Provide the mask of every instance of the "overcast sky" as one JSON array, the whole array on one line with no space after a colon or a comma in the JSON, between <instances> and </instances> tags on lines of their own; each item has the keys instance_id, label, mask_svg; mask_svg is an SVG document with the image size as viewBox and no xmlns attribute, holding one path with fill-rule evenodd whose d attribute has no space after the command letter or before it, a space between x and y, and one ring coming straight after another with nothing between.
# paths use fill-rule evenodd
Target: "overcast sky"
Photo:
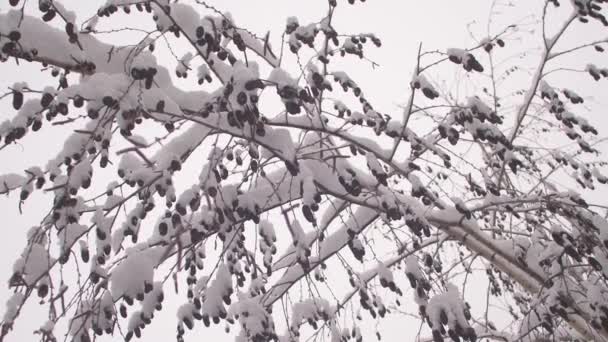
<instances>
[{"instance_id":1,"label":"overcast sky","mask_svg":"<svg viewBox=\"0 0 608 342\"><path fill-rule=\"evenodd\" d=\"M338 0L342 5L338 8L334 25L342 33L359 33L372 32L382 39L382 49L368 49L368 57L379 65L374 67L364 62L345 66L351 77L363 86L367 97L375 103L380 111L399 116L399 106L406 102L408 89L419 43L427 50L444 50L450 47L468 48L487 35L491 1L485 0L452 1L448 0L413 1L391 0L370 0L356 6L349 6L345 0ZM231 12L237 24L263 36L268 30L276 53L287 16L297 16L301 23L320 20L326 13L326 0L226 0L208 2L223 10ZM9 196L0 198L0 212L2 216L0 242L0 315L4 314L4 303L10 294L5 284L12 273L12 263L24 247L26 229L38 223L48 207L49 196L35 196L23 206L23 215L17 211L18 191ZM513 53L528 52L522 56L515 56L508 62L526 67L534 64L536 53L533 37L537 36L539 15L542 1L538 0L504 1L495 7L489 34L497 34L508 23L521 23L522 33L513 35L514 39L506 43L513 47ZM48 124L39 134L28 136L22 141L0 151L0 173L19 172L33 165L45 166L47 160L61 149L65 132L60 128L49 129ZM608 101L604 95L608 89L606 84L593 88L587 87L588 75L575 74L556 77L556 82L579 84L584 89L580 93L586 96L589 114L583 113L602 133L602 128L608 129L608 117L605 110ZM40 65L24 63L17 68L14 62L0 64L0 94L17 81L25 81L40 88L49 84L49 73L40 74ZM417 321L408 319L409 325L403 325L403 317L390 318L383 336L385 341L403 341L404 336L414 336L418 329ZM147 328L144 337L157 341L169 341L175 338L175 311L165 310L163 316L167 323ZM79 23L95 14L98 7L106 1L95 0L62 0L63 5L77 13ZM30 340L32 331L45 313L35 310L29 310L31 324L21 320L8 341ZM152 28L152 21L142 16L132 18L121 14L114 19L101 21L99 28L132 26ZM600 59L593 53L584 53L582 65L580 55L564 60L581 70L589 60ZM15 115L8 98L0 101L0 122ZM112 35L110 40L120 44L134 43L138 35L125 34L121 36ZM593 36L595 29L587 29L588 36L567 36L569 43ZM590 197L598 203L608 204L603 196L596 194ZM435 75L433 79L453 79L455 74ZM524 71L514 79L524 81L531 76ZM174 69L175 60L166 55L169 70ZM8 1L0 1L0 12L8 10ZM507 85L513 88L527 88L529 84ZM555 13L556 22L563 19L563 13ZM604 144L597 149L608 153L608 147ZM516 105L518 97L513 97Z\"/></svg>"}]
</instances>

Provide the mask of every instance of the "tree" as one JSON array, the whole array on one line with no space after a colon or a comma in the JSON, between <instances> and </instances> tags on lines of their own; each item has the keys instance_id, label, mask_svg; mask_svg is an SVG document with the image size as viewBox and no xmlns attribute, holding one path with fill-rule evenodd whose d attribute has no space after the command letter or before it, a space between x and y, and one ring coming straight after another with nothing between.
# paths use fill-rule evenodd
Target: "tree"
<instances>
[{"instance_id":1,"label":"tree","mask_svg":"<svg viewBox=\"0 0 608 342\"><path fill-rule=\"evenodd\" d=\"M308 336L343 341L369 335L375 320L402 312L400 300L426 324L419 334L433 340L608 340L608 224L605 204L588 202L590 192L604 189L608 179L599 149L599 129L583 116L586 97L575 92L579 84L555 84L554 74L588 74L587 83L604 90L608 69L587 62L587 51L603 52L607 39L562 43L568 31L603 32L605 0L545 1L539 20L537 65L531 76L514 75L520 66L512 59L497 61L518 51L509 40L520 33L521 24L510 24L467 47L418 51L407 101L401 114L382 113L365 94L366 84L359 84L339 67L350 60L370 65L367 50L382 48L381 36L342 32L333 20L340 7L354 5L364 10L365 2L330 0L320 22L300 23L296 17L288 18L279 44L243 28L229 15L200 0L187 2L110 0L78 28L75 15L56 1L39 0L37 12L26 1L8 0L13 9L0 15L0 60L40 63L57 78L57 86L31 85L18 82L1 99L12 102L16 115L0 125L3 149L52 126L71 126L64 148L44 166L1 176L2 194L18 193L20 206L38 191L54 194L43 222L28 231L28 240L8 285L12 292L2 323L1 341L23 317L24 304L39 297L50 315L37 332L43 341L55 341L65 331L71 340L87 342L102 334L132 340L158 317L166 293L175 290L179 299L177 340L184 340L194 325L229 324L240 341L303 340ZM155 20L156 31L144 31L138 44L121 46L99 40L98 21L111 21L117 10ZM447 82L455 72L475 87L456 93L435 82L434 70ZM481 281L485 307L471 306L464 292L471 281ZM155 47L163 44L179 62L174 72L161 65ZM185 188L174 186L185 168L195 168L200 175ZM198 84L185 90L176 79L195 77ZM500 305L511 313L506 318L491 307ZM559 63L574 55L575 69ZM191 161L196 154L206 156L195 166ZM66 331L53 329L63 321Z\"/></svg>"}]
</instances>

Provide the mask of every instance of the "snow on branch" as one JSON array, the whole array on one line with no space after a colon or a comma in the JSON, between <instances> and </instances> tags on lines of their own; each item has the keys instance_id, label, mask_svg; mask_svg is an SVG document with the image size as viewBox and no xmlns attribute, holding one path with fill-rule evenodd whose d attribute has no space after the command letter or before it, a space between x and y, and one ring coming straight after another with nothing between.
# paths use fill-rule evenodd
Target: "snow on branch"
<instances>
[{"instance_id":1,"label":"snow on branch","mask_svg":"<svg viewBox=\"0 0 608 342\"><path fill-rule=\"evenodd\" d=\"M514 23L471 45L426 51L419 44L414 72L405 82L409 97L400 111L371 96L374 85L361 80L349 63L380 65L370 59L371 50L386 49L374 33L348 33L335 18L348 3L364 10L364 1L328 1L318 21L306 22L292 15L278 31L254 33L230 14L199 0L193 2L108 0L78 28L78 8L67 9L59 1L41 0L35 4L10 0L11 9L0 14L0 61L19 70L23 63L39 63L51 77L25 83L18 73L5 73L11 85L0 98L12 110L0 126L0 154L26 141L42 146L40 130L59 140L61 148L24 170L8 169L0 178L0 191L21 213L42 216L39 224L28 230L24 248L12 265L0 341L18 333L36 295L49 320L35 323L44 341L54 341L62 334L73 341L88 342L103 334L129 341L144 337L148 325L172 319L178 341L185 341L196 325L226 324L226 331L238 341L300 341L321 336L336 341L369 339L371 325L390 315L414 316L427 323L418 333L436 342L446 339L471 341L493 337L505 340L608 340L608 224L605 204L597 202L599 192L608 183L606 163L602 158L603 133L589 89L601 88L608 73L605 65L577 53L592 46L601 54L607 41L601 38L570 44L561 38L576 28L572 21L605 23L605 0L572 1L565 13L566 20L552 27L548 7L561 5L549 0L538 15L542 41ZM513 39L539 45L531 74L518 74L529 60L513 61ZM111 43L123 29L143 35L134 44L115 45ZM591 86L568 82L555 74L582 70ZM562 56L577 54L580 70L558 67ZM496 305L510 311L513 320L494 323ZM138 19L113 28L118 11ZM49 207L33 209L29 204L45 198ZM150 32L138 27L146 22L156 29ZM98 31L102 21L111 31Z\"/></svg>"}]
</instances>

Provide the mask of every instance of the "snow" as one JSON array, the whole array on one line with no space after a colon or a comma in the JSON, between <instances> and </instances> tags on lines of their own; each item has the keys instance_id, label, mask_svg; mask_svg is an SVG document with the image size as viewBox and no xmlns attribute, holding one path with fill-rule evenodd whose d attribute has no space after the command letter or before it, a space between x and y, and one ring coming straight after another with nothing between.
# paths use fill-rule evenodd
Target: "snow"
<instances>
[{"instance_id":1,"label":"snow","mask_svg":"<svg viewBox=\"0 0 608 342\"><path fill-rule=\"evenodd\" d=\"M259 304L256 300L243 293L239 293L237 302L233 303L230 307L229 312L229 317L238 317L238 321L241 328L241 332L236 341L246 340L246 336L260 337L272 335L275 329L274 324L271 316L264 307Z\"/></svg>"},{"instance_id":2,"label":"snow","mask_svg":"<svg viewBox=\"0 0 608 342\"><path fill-rule=\"evenodd\" d=\"M18 310L23 303L25 299L24 293L16 292L7 300L6 305L6 310L4 314L3 321L9 323L13 321L17 314Z\"/></svg>"},{"instance_id":3,"label":"snow","mask_svg":"<svg viewBox=\"0 0 608 342\"><path fill-rule=\"evenodd\" d=\"M418 259L414 256L413 255L406 258L405 264L406 266L406 273L410 273L417 279L422 279L424 278L424 274L421 269L418 263Z\"/></svg>"},{"instance_id":4,"label":"snow","mask_svg":"<svg viewBox=\"0 0 608 342\"><path fill-rule=\"evenodd\" d=\"M234 31L239 34L244 43L247 47L253 51L258 55L264 58L264 60L274 67L279 66L279 61L277 57L273 52L271 43L266 40L262 41L253 36L251 33L246 30L237 28Z\"/></svg>"},{"instance_id":5,"label":"snow","mask_svg":"<svg viewBox=\"0 0 608 342\"><path fill-rule=\"evenodd\" d=\"M177 316L180 321L188 320L192 321L193 319L193 312L197 312L198 311L192 303L187 303L180 306L177 311Z\"/></svg>"},{"instance_id":6,"label":"snow","mask_svg":"<svg viewBox=\"0 0 608 342\"><path fill-rule=\"evenodd\" d=\"M432 100L439 96L439 94L432 84L424 75L419 74L414 76L413 80L410 83L411 88L420 89L426 97Z\"/></svg>"},{"instance_id":7,"label":"snow","mask_svg":"<svg viewBox=\"0 0 608 342\"><path fill-rule=\"evenodd\" d=\"M176 75L177 73L178 77L182 77L185 78L189 69L190 69L190 63L193 57L193 55L191 52L187 52L184 56L182 56L176 68Z\"/></svg>"},{"instance_id":8,"label":"snow","mask_svg":"<svg viewBox=\"0 0 608 342\"><path fill-rule=\"evenodd\" d=\"M288 86L297 87L297 81L291 77L289 73L282 69L278 67L275 67L271 72L268 79L272 82L276 83L279 88L281 88L285 86Z\"/></svg>"},{"instance_id":9,"label":"snow","mask_svg":"<svg viewBox=\"0 0 608 342\"><path fill-rule=\"evenodd\" d=\"M17 259L13 265L13 272L21 275L26 284L31 285L35 284L49 269L49 265L53 264L54 260L50 258L46 250L46 247L40 244L36 243L27 246L19 258Z\"/></svg>"},{"instance_id":10,"label":"snow","mask_svg":"<svg viewBox=\"0 0 608 342\"><path fill-rule=\"evenodd\" d=\"M462 327L467 335L471 333L466 330L471 329L464 314L465 308L463 303L460 298L459 292L456 286L450 283L446 284L447 292L433 296L429 301L426 309L429 324L435 332L441 325L448 325L450 330L457 330L456 326ZM442 316L447 318L447 322L442 319Z\"/></svg>"},{"instance_id":11,"label":"snow","mask_svg":"<svg viewBox=\"0 0 608 342\"><path fill-rule=\"evenodd\" d=\"M48 334L52 334L55 325L53 321L49 320L48 319L40 328L40 330Z\"/></svg>"},{"instance_id":12,"label":"snow","mask_svg":"<svg viewBox=\"0 0 608 342\"><path fill-rule=\"evenodd\" d=\"M222 312L226 312L223 301L225 296L229 296L233 293L231 275L226 264L222 262L219 266L215 277L206 288L202 306L203 315L209 317L218 317Z\"/></svg>"},{"instance_id":13,"label":"snow","mask_svg":"<svg viewBox=\"0 0 608 342\"><path fill-rule=\"evenodd\" d=\"M275 244L276 240L277 240L273 225L272 223L266 220L261 220L259 226L259 232L262 239L260 239L260 250L264 255L263 259L264 265L268 270L272 270L272 264L273 256L277 250Z\"/></svg>"},{"instance_id":14,"label":"snow","mask_svg":"<svg viewBox=\"0 0 608 342\"><path fill-rule=\"evenodd\" d=\"M161 256L164 251L162 247L149 248L145 249L143 245L140 248L134 247L129 248L125 251L127 256L125 260L118 264L110 276L110 290L115 301L123 296L128 296L133 298L139 293L144 292L144 283L153 284L154 276L154 269L157 265Z\"/></svg>"},{"instance_id":15,"label":"snow","mask_svg":"<svg viewBox=\"0 0 608 342\"><path fill-rule=\"evenodd\" d=\"M334 309L325 298L312 297L304 301L295 303L292 307L292 314L290 328L291 333L299 334L300 327L303 321L307 321L312 322L320 320L326 320L333 315Z\"/></svg>"},{"instance_id":16,"label":"snow","mask_svg":"<svg viewBox=\"0 0 608 342\"><path fill-rule=\"evenodd\" d=\"M197 71L197 75L199 80L199 84L203 84L203 80L208 82L212 81L211 77L211 73L207 65L206 64L202 64L198 67Z\"/></svg>"},{"instance_id":17,"label":"snow","mask_svg":"<svg viewBox=\"0 0 608 342\"><path fill-rule=\"evenodd\" d=\"M26 177L16 174L13 173L11 174L0 175L0 193L4 193L21 186L26 179Z\"/></svg>"},{"instance_id":18,"label":"snow","mask_svg":"<svg viewBox=\"0 0 608 342\"><path fill-rule=\"evenodd\" d=\"M75 223L71 223L66 226L63 231L59 233L60 239L59 244L61 249L63 253L67 253L71 250L72 246L84 233L88 231L88 227L87 226Z\"/></svg>"},{"instance_id":19,"label":"snow","mask_svg":"<svg viewBox=\"0 0 608 342\"><path fill-rule=\"evenodd\" d=\"M194 185L189 189L185 190L180 196L177 202L176 208L182 208L184 215L186 208L190 207L192 211L196 211L200 205L200 201L199 186Z\"/></svg>"},{"instance_id":20,"label":"snow","mask_svg":"<svg viewBox=\"0 0 608 342\"><path fill-rule=\"evenodd\" d=\"M236 26L230 14L202 17L190 5L162 0L152 5L159 29L178 35L174 22L180 24L181 34L197 42L202 29L229 56L227 62L199 47L180 56L175 73L182 78L196 66L198 79L210 83L212 74L222 83L212 93L181 90L174 85L169 72L146 47L153 42L148 38L132 46L113 47L96 39L94 34L76 33L83 50L65 41L65 33L26 15L20 27L24 49L38 48L38 60L49 60L57 72L66 67L81 74L79 82L65 89L43 88L52 107L85 98L88 111L116 105L121 109L116 124L96 129L103 120L88 118L84 127L104 140L93 142L88 135L76 132L68 136L62 149L46 166L57 199L75 201L73 206L57 208L60 219L46 219L43 226L55 228L60 253L68 253L78 240L80 248L88 251L87 226L75 222L91 211L95 234L95 253L90 268L94 275L109 276L110 290L99 289L90 301L80 301L76 313L85 313L100 306L113 312L114 302L123 299L127 302L153 287L130 317L127 331L137 334L151 316L162 293L162 283L154 282L155 270L172 242L191 245L190 233L178 235L177 218L188 223L188 230L212 239L216 233L224 243L217 270L208 275L191 276L190 287L202 301L202 309L192 299L177 309L178 327L190 326L201 312L206 325L227 317L240 322L239 341L274 333L273 315L267 310L313 269L319 279L327 273L318 267L348 246L365 267L372 257L363 231L379 218L391 224L424 226L426 235L413 237L424 247L437 242L430 235L430 227L492 263L530 293L543 288L545 280L561 272L556 260L574 266L576 240L586 238L586 231L573 222L568 226L553 226L552 232L566 241L549 241L540 228L522 237L498 238L484 232L476 220L480 206L494 206L502 211L512 196L505 190L503 196L489 195L472 204L466 196L453 198L454 208L432 193L436 187L423 185L427 172L416 165L420 151L449 163L450 155L437 134L423 135L375 110L361 97L362 111L331 98L339 118L317 112L314 105L301 103L302 92L314 87L331 90L331 84L312 62L303 67L308 87L299 86L300 77L279 66L268 41ZM109 183L101 205L91 206L75 194L90 184L95 166L83 150L109 143L115 127L129 134L134 120L121 115L141 108L159 123L193 120L169 136L148 162L133 152L124 153L111 164L118 167L122 180ZM394 287L399 274L393 270L405 256L405 272L415 290L414 301L425 307L432 326L469 327L457 287L447 284L445 293L429 292L431 279L420 267L417 255L404 252L380 262L375 254L370 271L350 275L365 304L385 313L389 301L367 289L367 283L376 276L384 287ZM447 113L441 124L451 141L461 132L492 146L491 152L510 165L526 158L524 150L515 150L498 126L503 120L478 96L467 96L463 105ZM55 261L49 257L47 235L33 228L27 247L13 268L29 285L50 283L45 274ZM297 104L299 113L283 113L269 119L263 115L241 125L231 125L221 102L235 112L251 108L265 86L275 86L285 106ZM303 321L315 326L338 312L325 298L307 295L291 304L290 332L297 334ZM313 43L320 30L327 36L335 33L328 18L302 26L295 17L287 18L287 42L294 51ZM198 167L199 183L182 187L178 172L211 134L221 135ZM0 125L2 137L17 129L29 132L28 121L41 119L39 98L23 102L16 116ZM607 179L594 164L585 165L562 153L553 156L578 169L573 176L590 189L592 175L601 183ZM34 190L34 179L46 176L39 167L24 176L12 173L0 177L5 192L20 187L29 194ZM153 183L148 190L133 193L140 202L126 204L124 222L116 223L108 212L127 200L127 185ZM260 256L231 241L246 236L236 225L250 228L249 219L257 223ZM267 212L287 202L301 207L308 224L297 211L285 226L277 224ZM166 214L154 215L155 225L147 230L145 205L157 194L164 198L168 207ZM604 242L608 240L608 223L601 216L573 209L573 217L589 221ZM373 34L342 36L338 51L361 55L364 36L375 42ZM409 84L432 100L440 94L428 77L417 73ZM259 275L241 288L248 265L243 254L257 261L261 258L269 276ZM346 72L332 71L329 75L344 89L362 97L361 89ZM241 61L230 50L232 44L240 51L243 43L269 65L260 66L255 60ZM559 104L557 91L544 81L538 86L549 110ZM0 15L1 34L16 28L19 10ZM572 192L559 194L563 206L586 206L583 195ZM475 59L466 49L448 49L447 54L466 66ZM559 118L564 124L575 122L591 131L589 122L565 109ZM205 256L206 240L185 253L199 266ZM565 284L547 289L547 304L556 304ZM157 143L137 134L125 139L140 148ZM225 160L229 156L257 162L258 171ZM335 340L349 336L332 320L327 323ZM598 246L593 252L604 275L608 258ZM342 150L352 146L365 156L336 155L334 143ZM480 170L487 187L494 184L493 166ZM410 157L392 148L402 139L409 143ZM23 298L12 297L6 314L11 317ZM76 317L72 322L90 331L92 320ZM590 64L587 69L595 79L606 71ZM587 295L598 299L601 290L586 284ZM582 271L572 270L573 278L596 280ZM565 132L585 144L576 128L568 127ZM581 97L568 89L562 91L573 103ZM543 198L523 197L518 201L546 203ZM126 0L107 0L106 5L129 5ZM289 244L281 258L274 259L278 247ZM326 148L314 146L319 137L326 137ZM432 205L422 205L417 197L432 198ZM227 134L234 138L225 150L223 139ZM363 338L357 326L353 328L352 338ZM140 231L154 231L136 243ZM27 89L24 83L11 87L16 92ZM264 134L254 132L254 124L263 126ZM76 18L60 6L69 22ZM102 149L101 156L113 155L107 147ZM583 303L586 313L598 314ZM531 100L537 88L525 94ZM285 269L273 279L271 272ZM522 107L518 121L528 110ZM159 232L165 223L168 234ZM442 264L438 256L432 266ZM123 240L131 234L133 243ZM72 329L72 335L85 335Z\"/></svg>"},{"instance_id":21,"label":"snow","mask_svg":"<svg viewBox=\"0 0 608 342\"><path fill-rule=\"evenodd\" d=\"M318 266L320 260L323 260L344 248L351 239L351 234L356 234L360 232L378 217L375 211L365 207L360 207L352 213L338 230L327 237L323 240L319 248L321 254L309 258L310 265L315 267ZM265 306L280 298L281 294L288 290L293 282L303 276L305 272L301 265L297 263L298 257L294 247L290 247L277 262L273 265L273 269L276 270L285 267L289 267L277 282L275 287L264 296L264 300ZM316 235L304 235L305 242L300 241L299 246L309 246L313 240Z\"/></svg>"}]
</instances>

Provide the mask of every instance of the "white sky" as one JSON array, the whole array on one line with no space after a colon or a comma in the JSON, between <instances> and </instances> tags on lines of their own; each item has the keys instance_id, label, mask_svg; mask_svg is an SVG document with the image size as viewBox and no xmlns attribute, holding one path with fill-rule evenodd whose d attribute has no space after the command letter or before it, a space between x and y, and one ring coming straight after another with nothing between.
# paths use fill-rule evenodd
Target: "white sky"
<instances>
[{"instance_id":1,"label":"white sky","mask_svg":"<svg viewBox=\"0 0 608 342\"><path fill-rule=\"evenodd\" d=\"M412 70L414 66L418 45L421 41L425 50L444 50L449 47L467 47L475 44L467 28L478 38L485 37L491 0L448 1L370 0L352 7L343 0L337 0L341 5L336 13L334 25L341 33L374 33L383 40L382 49L368 48L368 57L380 65L374 69L366 62L346 64L345 70L361 85L368 98L382 111L400 118L399 105L405 103ZM208 2L223 10L231 12L237 24L263 36L268 30L276 53L280 42L280 36L288 16L297 16L301 23L320 20L325 14L327 0L226 0ZM17 211L18 191L7 197L0 197L0 211L2 215L0 249L0 316L4 313L3 304L10 294L5 284L10 276L13 262L24 247L26 229L38 223L48 206L49 196L33 196L23 207L23 215ZM31 136L27 136L24 140L1 151L0 173L19 172L30 166L37 165L44 166L49 157L55 155L62 146L65 131L45 125L41 133ZM506 1L497 8L491 28L492 35L503 29L504 23L523 22L523 30L538 29L538 14L543 1L537 0ZM49 81L48 72L41 76L39 65L23 63L18 69L13 62L0 64L0 94L16 81L25 81L40 88ZM592 92L578 92L588 96L589 119L602 133L602 128L608 129L608 119L605 112L607 101L605 95L608 88L605 83L600 86L596 85ZM404 318L399 316L389 319L383 332L383 341L403 341L405 336L414 336L419 327L415 320L408 320L408 325L403 325ZM173 340L175 336L175 311L163 310L163 323L146 328L143 340ZM29 316L17 323L16 329L9 337L9 341L31 340L31 332L42 319L43 313L34 309L28 311ZM62 0L66 8L76 11L79 22L91 16L104 1L92 0ZM517 64L522 66L533 65L536 52L530 40L506 40L513 53L529 51ZM141 16L129 17L121 14L109 22L112 27L134 26L150 28L152 21ZM588 90L588 75L576 75L559 76L557 82L571 82ZM0 101L0 122L15 115L9 99ZM122 44L134 41L132 35L112 36L111 40ZM579 57L568 59L568 63L578 64L577 68L583 68L589 58L598 58L587 54L581 64ZM568 41L574 42L591 37L585 29L585 34L568 36ZM433 74L434 79L456 79L456 73L443 75ZM507 88L528 88L528 83L510 83ZM608 204L606 199L598 194L591 197L598 203ZM514 79L524 81L531 76L523 71ZM8 1L0 1L0 12L8 9ZM176 63L169 57L165 57L171 71ZM102 19L98 28L107 28L108 19ZM598 149L608 153L608 147L604 144ZM512 98L516 105L521 96ZM535 35L515 35L529 38ZM509 61L513 64L518 56ZM181 82L187 87L191 83ZM221 338L227 335L216 335Z\"/></svg>"}]
</instances>

